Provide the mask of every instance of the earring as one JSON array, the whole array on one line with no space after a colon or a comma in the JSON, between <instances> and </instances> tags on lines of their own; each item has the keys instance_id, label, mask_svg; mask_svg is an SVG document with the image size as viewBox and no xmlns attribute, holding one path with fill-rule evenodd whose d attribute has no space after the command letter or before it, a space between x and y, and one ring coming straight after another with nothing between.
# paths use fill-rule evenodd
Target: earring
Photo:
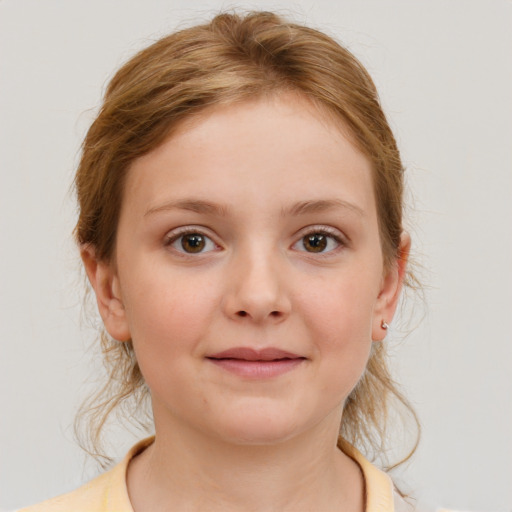
<instances>
[{"instance_id":1,"label":"earring","mask_svg":"<svg viewBox=\"0 0 512 512\"><path fill-rule=\"evenodd\" d=\"M388 322L387 324L383 319L381 322L381 328L384 330L388 330L389 326Z\"/></svg>"}]
</instances>

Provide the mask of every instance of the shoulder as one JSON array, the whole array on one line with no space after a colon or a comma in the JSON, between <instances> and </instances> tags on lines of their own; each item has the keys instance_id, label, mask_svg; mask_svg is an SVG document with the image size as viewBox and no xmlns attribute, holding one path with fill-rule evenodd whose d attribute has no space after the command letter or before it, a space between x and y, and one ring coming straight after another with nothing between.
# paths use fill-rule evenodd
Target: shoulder
<instances>
[{"instance_id":1,"label":"shoulder","mask_svg":"<svg viewBox=\"0 0 512 512\"><path fill-rule=\"evenodd\" d=\"M130 450L121 463L77 489L73 491L19 510L16 512L110 512L114 510L118 512L133 512L130 502L126 485L126 471L130 460L142 451L153 442L154 438L150 437L139 442Z\"/></svg>"},{"instance_id":2,"label":"shoulder","mask_svg":"<svg viewBox=\"0 0 512 512\"><path fill-rule=\"evenodd\" d=\"M338 439L338 446L344 453L352 458L359 465L365 481L366 493L366 512L434 512L433 510L427 509L417 505L413 499L403 498L397 490L389 475L370 462L353 446L341 437ZM437 509L436 512L460 512L460 511L444 509Z\"/></svg>"},{"instance_id":3,"label":"shoulder","mask_svg":"<svg viewBox=\"0 0 512 512\"><path fill-rule=\"evenodd\" d=\"M75 512L98 512L103 510L102 505L109 488L110 488L111 474L114 469L96 478L77 489L73 491L44 501L38 504L21 509L17 512L68 512L72 510Z\"/></svg>"}]
</instances>

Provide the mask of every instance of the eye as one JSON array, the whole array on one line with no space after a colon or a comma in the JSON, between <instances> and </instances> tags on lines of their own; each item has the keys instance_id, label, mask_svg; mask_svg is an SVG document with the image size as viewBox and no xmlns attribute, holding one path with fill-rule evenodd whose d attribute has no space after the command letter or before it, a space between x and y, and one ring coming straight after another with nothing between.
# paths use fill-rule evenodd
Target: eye
<instances>
[{"instance_id":1,"label":"eye","mask_svg":"<svg viewBox=\"0 0 512 512\"><path fill-rule=\"evenodd\" d=\"M297 250L312 253L327 253L335 250L343 244L341 238L337 235L324 230L319 230L317 231L309 232L294 244L293 248Z\"/></svg>"},{"instance_id":2,"label":"eye","mask_svg":"<svg viewBox=\"0 0 512 512\"><path fill-rule=\"evenodd\" d=\"M166 245L171 247L179 252L189 254L195 254L209 252L216 249L216 245L211 238L199 232L191 231L188 232L175 234L171 234L167 240Z\"/></svg>"}]
</instances>

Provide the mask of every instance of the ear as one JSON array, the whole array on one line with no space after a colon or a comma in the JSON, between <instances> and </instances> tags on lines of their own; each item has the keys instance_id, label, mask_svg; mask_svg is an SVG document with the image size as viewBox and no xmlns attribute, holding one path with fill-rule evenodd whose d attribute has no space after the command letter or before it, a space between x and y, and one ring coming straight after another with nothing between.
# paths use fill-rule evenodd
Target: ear
<instances>
[{"instance_id":1,"label":"ear","mask_svg":"<svg viewBox=\"0 0 512 512\"><path fill-rule=\"evenodd\" d=\"M95 292L98 308L107 332L115 339L122 342L130 340L131 336L122 299L118 276L113 264L97 260L94 247L90 245L85 245L81 247L81 257L89 280Z\"/></svg>"},{"instance_id":2,"label":"ear","mask_svg":"<svg viewBox=\"0 0 512 512\"><path fill-rule=\"evenodd\" d=\"M405 277L407 264L411 245L411 240L408 233L402 232L398 256L389 269L386 270L381 282L381 286L374 311L372 330L372 341L383 341L388 331L383 327L383 322L390 324L395 313L399 300Z\"/></svg>"}]
</instances>

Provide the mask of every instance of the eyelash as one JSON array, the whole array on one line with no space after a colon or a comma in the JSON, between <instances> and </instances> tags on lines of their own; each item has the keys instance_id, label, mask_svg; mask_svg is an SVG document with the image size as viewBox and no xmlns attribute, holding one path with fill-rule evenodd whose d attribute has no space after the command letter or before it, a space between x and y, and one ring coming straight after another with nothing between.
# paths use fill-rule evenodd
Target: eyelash
<instances>
[{"instance_id":1,"label":"eyelash","mask_svg":"<svg viewBox=\"0 0 512 512\"><path fill-rule=\"evenodd\" d=\"M312 226L302 233L300 237L292 246L292 248L301 243L304 248L304 238L314 235L320 235L325 236L329 239L334 241L337 245L333 250L314 252L316 251L299 250L302 252L320 257L326 257L332 253L336 252L341 248L347 245L345 238L341 237L338 231L325 226ZM214 244L217 247L219 247L211 237L205 234L201 228L188 227L166 235L164 244L167 248L171 246L187 235L198 235ZM175 251L183 257L194 257L194 254L200 255L212 251L198 251L197 253L180 250L175 247Z\"/></svg>"},{"instance_id":2,"label":"eyelash","mask_svg":"<svg viewBox=\"0 0 512 512\"><path fill-rule=\"evenodd\" d=\"M170 233L166 235L164 244L167 248L171 246L187 235L198 235L208 240L212 243L217 247L218 246L213 240L210 236L206 235L201 228L187 227L174 232ZM196 253L188 252L174 248L180 256L187 257L193 256L195 254L203 254L203 251ZM210 250L205 252L211 252Z\"/></svg>"},{"instance_id":3,"label":"eyelash","mask_svg":"<svg viewBox=\"0 0 512 512\"><path fill-rule=\"evenodd\" d=\"M307 228L307 231L303 232L298 240L291 246L294 247L298 244L302 244L304 247L304 241L308 236L315 235L322 235L335 242L337 246L331 250L318 252L302 250L299 252L304 252L311 255L315 255L317 257L327 257L348 245L346 241L340 234L338 230L324 226L312 226Z\"/></svg>"}]
</instances>

